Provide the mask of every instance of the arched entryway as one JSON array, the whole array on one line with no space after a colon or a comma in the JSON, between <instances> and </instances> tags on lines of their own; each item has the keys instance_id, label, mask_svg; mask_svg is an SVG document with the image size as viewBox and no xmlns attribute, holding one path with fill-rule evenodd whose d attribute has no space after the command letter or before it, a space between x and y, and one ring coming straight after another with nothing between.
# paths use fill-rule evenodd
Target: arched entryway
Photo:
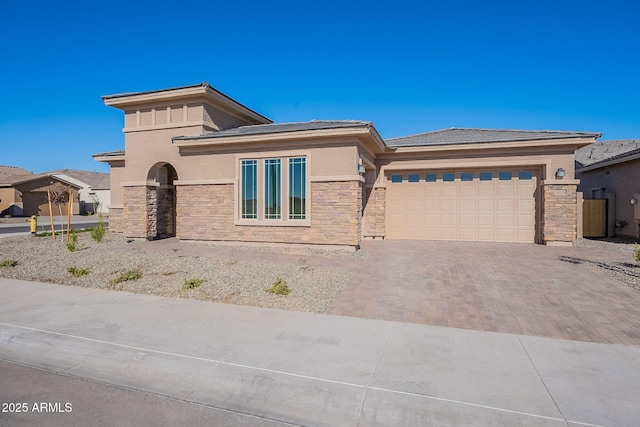
<instances>
[{"instance_id":1,"label":"arched entryway","mask_svg":"<svg viewBox=\"0 0 640 427\"><path fill-rule=\"evenodd\" d=\"M155 191L151 189L147 193L147 235L149 239L160 239L176 236L176 193L174 183L178 178L175 168L170 163L157 163L150 169L147 180L154 182Z\"/></svg>"}]
</instances>

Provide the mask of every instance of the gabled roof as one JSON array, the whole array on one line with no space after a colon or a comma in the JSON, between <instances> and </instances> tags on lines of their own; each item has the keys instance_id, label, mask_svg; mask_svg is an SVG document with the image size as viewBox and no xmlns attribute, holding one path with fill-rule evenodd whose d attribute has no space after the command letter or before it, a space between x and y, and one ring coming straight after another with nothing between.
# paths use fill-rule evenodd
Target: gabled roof
<instances>
[{"instance_id":1,"label":"gabled roof","mask_svg":"<svg viewBox=\"0 0 640 427\"><path fill-rule=\"evenodd\" d=\"M495 129L453 128L448 128L404 137L385 139L386 144L391 147L404 147L421 146L480 143L525 141L562 139L573 138L597 138L601 136L601 133L554 131L545 130L541 131L519 130Z\"/></svg>"},{"instance_id":2,"label":"gabled roof","mask_svg":"<svg viewBox=\"0 0 640 427\"><path fill-rule=\"evenodd\" d=\"M373 127L373 123L368 121L352 120L313 120L306 122L299 122L272 124L254 125L239 127L206 133L198 136L181 136L172 138L174 141L232 137L230 136L241 136L282 133L302 131L332 129L362 127Z\"/></svg>"},{"instance_id":3,"label":"gabled roof","mask_svg":"<svg viewBox=\"0 0 640 427\"><path fill-rule=\"evenodd\" d=\"M599 141L576 150L575 155L577 169L586 168L595 169L600 166L608 165L612 163L617 163L628 160L632 157L640 154L640 139L632 139L628 140L619 140Z\"/></svg>"},{"instance_id":4,"label":"gabled roof","mask_svg":"<svg viewBox=\"0 0 640 427\"><path fill-rule=\"evenodd\" d=\"M75 188L82 188L82 186L76 184L68 181L59 176L63 174L58 174L47 172L43 173L35 174L23 174L8 176L10 177L0 178L0 187L13 187L30 182L38 180L44 178L53 178L58 181Z\"/></svg>"},{"instance_id":5,"label":"gabled roof","mask_svg":"<svg viewBox=\"0 0 640 427\"><path fill-rule=\"evenodd\" d=\"M72 178L84 183L93 188L95 188L104 185L105 179L107 183L107 188L109 188L108 182L109 180L109 174L100 172L80 170L70 169L62 169L49 172L51 174L56 174L65 175Z\"/></svg>"}]
</instances>

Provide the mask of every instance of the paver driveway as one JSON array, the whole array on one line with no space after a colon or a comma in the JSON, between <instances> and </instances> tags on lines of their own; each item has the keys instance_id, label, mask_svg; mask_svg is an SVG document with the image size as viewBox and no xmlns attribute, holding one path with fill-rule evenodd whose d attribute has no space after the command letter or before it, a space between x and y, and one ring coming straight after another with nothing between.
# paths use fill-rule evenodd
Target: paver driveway
<instances>
[{"instance_id":1,"label":"paver driveway","mask_svg":"<svg viewBox=\"0 0 640 427\"><path fill-rule=\"evenodd\" d=\"M605 343L640 344L640 293L589 263L570 263L565 257L594 261L630 262L630 254L612 248L558 247L524 244L391 240L363 242L362 250L368 254L359 264L350 282L329 310L331 314L380 319L490 331Z\"/></svg>"}]
</instances>

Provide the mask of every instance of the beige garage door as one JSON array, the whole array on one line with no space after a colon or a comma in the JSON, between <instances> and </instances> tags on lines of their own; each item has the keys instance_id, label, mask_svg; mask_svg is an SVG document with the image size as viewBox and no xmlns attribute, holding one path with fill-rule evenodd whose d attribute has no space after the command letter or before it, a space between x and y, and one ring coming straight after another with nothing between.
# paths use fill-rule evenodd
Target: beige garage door
<instances>
[{"instance_id":1,"label":"beige garage door","mask_svg":"<svg viewBox=\"0 0 640 427\"><path fill-rule=\"evenodd\" d=\"M386 221L386 234L388 238L407 239L481 241L512 242L535 242L536 210L535 193L537 184L537 172L532 170L512 170L504 169L488 171L429 171L417 173L392 173L387 176Z\"/></svg>"}]
</instances>

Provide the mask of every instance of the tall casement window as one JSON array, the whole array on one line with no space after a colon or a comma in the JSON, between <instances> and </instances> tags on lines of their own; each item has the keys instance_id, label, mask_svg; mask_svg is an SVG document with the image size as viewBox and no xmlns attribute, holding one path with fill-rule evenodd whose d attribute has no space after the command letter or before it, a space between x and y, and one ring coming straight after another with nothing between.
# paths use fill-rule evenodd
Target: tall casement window
<instances>
[{"instance_id":1,"label":"tall casement window","mask_svg":"<svg viewBox=\"0 0 640 427\"><path fill-rule=\"evenodd\" d=\"M257 160L242 160L241 167L241 179L242 183L241 194L241 217L244 219L257 219L257 164Z\"/></svg>"},{"instance_id":2,"label":"tall casement window","mask_svg":"<svg viewBox=\"0 0 640 427\"><path fill-rule=\"evenodd\" d=\"M239 204L238 215L240 220L256 220L251 222L254 226L262 221L270 221L270 225L273 225L272 221L278 221L283 225L303 225L308 226L307 203L308 184L307 179L307 158L303 156L292 157L253 159L240 160Z\"/></svg>"},{"instance_id":3,"label":"tall casement window","mask_svg":"<svg viewBox=\"0 0 640 427\"><path fill-rule=\"evenodd\" d=\"M264 219L281 219L281 159L265 159L264 164Z\"/></svg>"},{"instance_id":4,"label":"tall casement window","mask_svg":"<svg viewBox=\"0 0 640 427\"><path fill-rule=\"evenodd\" d=\"M289 158L289 219L306 219L306 158L303 157Z\"/></svg>"}]
</instances>

